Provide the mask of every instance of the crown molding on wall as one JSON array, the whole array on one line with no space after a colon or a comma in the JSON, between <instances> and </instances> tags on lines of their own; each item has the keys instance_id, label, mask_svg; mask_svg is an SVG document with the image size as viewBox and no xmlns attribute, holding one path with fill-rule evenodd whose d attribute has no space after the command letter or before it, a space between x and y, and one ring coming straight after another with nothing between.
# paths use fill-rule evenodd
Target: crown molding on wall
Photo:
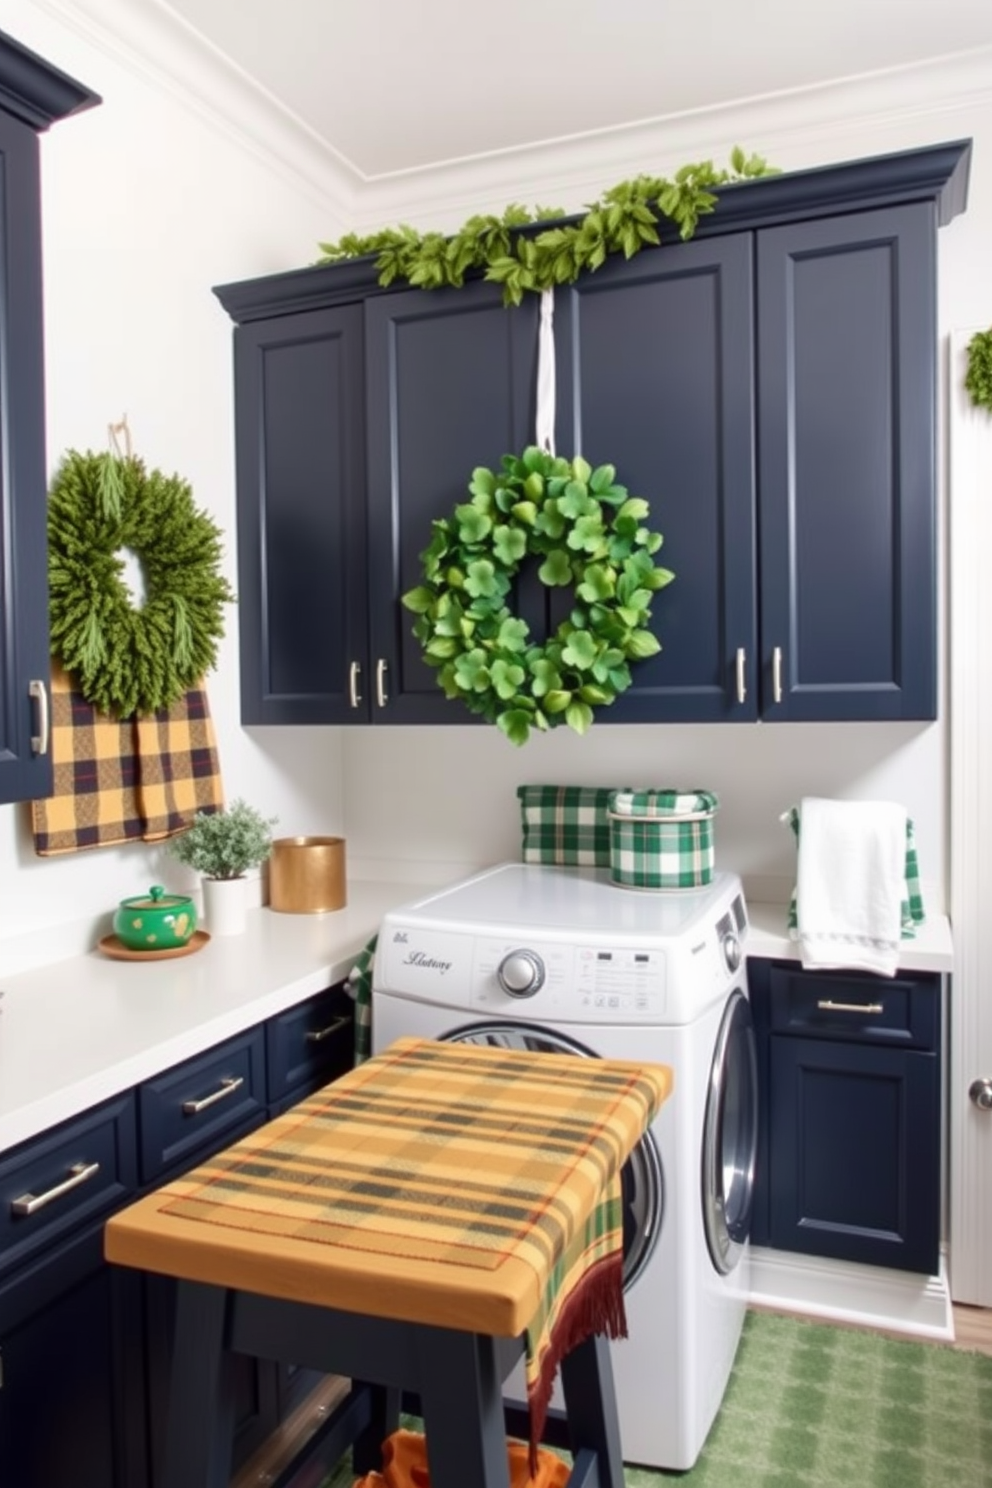
<instances>
[{"instance_id":1,"label":"crown molding on wall","mask_svg":"<svg viewBox=\"0 0 992 1488\"><path fill-rule=\"evenodd\" d=\"M361 183L351 168L308 128L159 0L32 0L38 8L66 26L94 48L166 92L282 178L292 177L307 196L324 206L347 227L354 219L356 191Z\"/></svg>"},{"instance_id":2,"label":"crown molding on wall","mask_svg":"<svg viewBox=\"0 0 992 1488\"><path fill-rule=\"evenodd\" d=\"M837 162L837 139L863 134L872 141L862 153L878 153L878 136L893 135L893 150L933 140L941 118L992 104L992 46L896 68L629 125L367 179L160 0L33 0L34 4L134 72L155 83L282 177L290 177L328 212L327 238L345 231L367 232L401 220L444 231L455 230L471 213L499 211L512 200L561 207L566 214L577 212L615 181L640 173L669 174L688 161L709 159L723 165L737 144L788 171Z\"/></svg>"},{"instance_id":3,"label":"crown molding on wall","mask_svg":"<svg viewBox=\"0 0 992 1488\"><path fill-rule=\"evenodd\" d=\"M863 133L870 142L862 153L874 155L880 132L903 136L892 147L900 150L915 130L917 144L932 143L941 117L992 104L992 46L904 67L670 117L370 181L363 186L355 202L355 231L368 232L398 220L450 232L474 212L498 211L511 201L562 207L567 214L578 211L616 181L641 173L670 174L687 162L708 159L725 165L735 145L758 153L786 171L836 163L838 137Z\"/></svg>"}]
</instances>

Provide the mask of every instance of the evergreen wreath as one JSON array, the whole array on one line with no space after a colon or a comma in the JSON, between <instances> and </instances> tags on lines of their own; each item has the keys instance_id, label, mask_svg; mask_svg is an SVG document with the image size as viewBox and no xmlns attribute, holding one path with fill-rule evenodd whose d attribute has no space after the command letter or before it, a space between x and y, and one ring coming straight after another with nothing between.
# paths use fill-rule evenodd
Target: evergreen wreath
<instances>
[{"instance_id":1,"label":"evergreen wreath","mask_svg":"<svg viewBox=\"0 0 992 1488\"><path fill-rule=\"evenodd\" d=\"M992 327L988 331L978 332L970 338L967 349L967 369L965 379L965 386L975 407L982 407L992 413Z\"/></svg>"},{"instance_id":2,"label":"evergreen wreath","mask_svg":"<svg viewBox=\"0 0 992 1488\"><path fill-rule=\"evenodd\" d=\"M215 665L217 640L223 635L222 606L236 597L216 567L222 555L219 528L193 502L190 486L177 476L147 471L138 457L68 451L58 469L49 494L48 527L51 650L76 680L85 699L101 711L116 717L152 713L171 704ZM131 551L141 563L145 585L145 603L136 608L125 580L121 549Z\"/></svg>"},{"instance_id":3,"label":"evergreen wreath","mask_svg":"<svg viewBox=\"0 0 992 1488\"><path fill-rule=\"evenodd\" d=\"M468 488L472 501L456 506L452 516L432 522L433 538L421 556L424 582L402 596L402 604L417 616L413 631L446 696L498 726L515 746L525 744L532 728L547 730L565 723L581 736L592 725L595 708L608 705L631 684L629 663L656 654L661 646L648 627L653 593L668 584L675 575L653 562L663 536L646 528L649 504L617 483L612 464L593 469L581 456L569 461L531 445L519 455L504 455L500 472L476 467ZM539 579L550 588L574 588L575 601L569 615L542 646L530 641L527 622L514 616L506 600L514 578L527 558L540 558Z\"/></svg>"}]
</instances>

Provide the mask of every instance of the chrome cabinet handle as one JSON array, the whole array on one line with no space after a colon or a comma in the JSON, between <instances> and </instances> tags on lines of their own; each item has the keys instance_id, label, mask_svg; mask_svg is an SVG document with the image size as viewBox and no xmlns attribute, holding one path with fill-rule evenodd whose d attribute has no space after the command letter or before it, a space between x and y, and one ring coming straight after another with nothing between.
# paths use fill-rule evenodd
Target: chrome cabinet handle
<instances>
[{"instance_id":1,"label":"chrome cabinet handle","mask_svg":"<svg viewBox=\"0 0 992 1488\"><path fill-rule=\"evenodd\" d=\"M737 702L742 705L746 699L746 684L745 680L746 658L745 649L741 647L736 650L736 686Z\"/></svg>"},{"instance_id":2,"label":"chrome cabinet handle","mask_svg":"<svg viewBox=\"0 0 992 1488\"><path fill-rule=\"evenodd\" d=\"M358 689L358 684L361 672L361 667L359 662L351 662L349 669L349 699L351 708L357 708L362 701L362 697Z\"/></svg>"},{"instance_id":3,"label":"chrome cabinet handle","mask_svg":"<svg viewBox=\"0 0 992 1488\"><path fill-rule=\"evenodd\" d=\"M99 1162L87 1163L77 1163L70 1166L69 1175L64 1181L40 1195L25 1194L11 1202L11 1214L18 1217L32 1215L55 1200L86 1182L98 1173L100 1168Z\"/></svg>"},{"instance_id":4,"label":"chrome cabinet handle","mask_svg":"<svg viewBox=\"0 0 992 1488\"><path fill-rule=\"evenodd\" d=\"M48 753L50 732L48 691L45 682L41 680L30 680L29 685L29 696L37 702L38 733L31 736L31 747L34 754L42 756Z\"/></svg>"},{"instance_id":5,"label":"chrome cabinet handle","mask_svg":"<svg viewBox=\"0 0 992 1488\"><path fill-rule=\"evenodd\" d=\"M219 1089L209 1096L198 1100L193 1099L184 1101L181 1108L184 1115L195 1115L219 1101L227 1098L243 1085L244 1077L226 1077L221 1080L221 1085Z\"/></svg>"},{"instance_id":6,"label":"chrome cabinet handle","mask_svg":"<svg viewBox=\"0 0 992 1488\"><path fill-rule=\"evenodd\" d=\"M772 658L773 700L776 704L781 703L783 694L782 689L782 665L783 655L781 647L777 646L773 649Z\"/></svg>"},{"instance_id":7,"label":"chrome cabinet handle","mask_svg":"<svg viewBox=\"0 0 992 1488\"><path fill-rule=\"evenodd\" d=\"M319 1030L308 1030L305 1036L305 1041L309 1043L319 1043L332 1035L350 1021L348 1017L342 1016L333 1020L331 1024Z\"/></svg>"},{"instance_id":8,"label":"chrome cabinet handle","mask_svg":"<svg viewBox=\"0 0 992 1488\"><path fill-rule=\"evenodd\" d=\"M880 1003L859 1004L836 1002L830 999L818 1000L817 1008L826 1011L837 1011L859 1013L865 1015L878 1015L883 1013L885 1007Z\"/></svg>"},{"instance_id":9,"label":"chrome cabinet handle","mask_svg":"<svg viewBox=\"0 0 992 1488\"><path fill-rule=\"evenodd\" d=\"M385 688L385 677L387 669L387 662L381 658L377 661L376 668L376 683L377 703L380 708L384 708L389 700Z\"/></svg>"}]
</instances>

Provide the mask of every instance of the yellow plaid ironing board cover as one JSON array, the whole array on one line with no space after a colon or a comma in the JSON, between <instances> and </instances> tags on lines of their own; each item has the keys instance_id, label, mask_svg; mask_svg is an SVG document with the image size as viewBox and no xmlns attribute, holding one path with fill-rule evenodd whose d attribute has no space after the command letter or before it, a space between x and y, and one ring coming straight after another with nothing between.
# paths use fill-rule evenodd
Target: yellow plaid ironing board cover
<instances>
[{"instance_id":1,"label":"yellow plaid ironing board cover","mask_svg":"<svg viewBox=\"0 0 992 1488\"><path fill-rule=\"evenodd\" d=\"M672 1089L672 1071L665 1066L403 1038L262 1128L108 1220L105 1245L108 1260L173 1276L371 1315L513 1337L526 1333L528 1390L537 1440L558 1362L568 1350L594 1331L623 1336L621 1167Z\"/></svg>"}]
</instances>

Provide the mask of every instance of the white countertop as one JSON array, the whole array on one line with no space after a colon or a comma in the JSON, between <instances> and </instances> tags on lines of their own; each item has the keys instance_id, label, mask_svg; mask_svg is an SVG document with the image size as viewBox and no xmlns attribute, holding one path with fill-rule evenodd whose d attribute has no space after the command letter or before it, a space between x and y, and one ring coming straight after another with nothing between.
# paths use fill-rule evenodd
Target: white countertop
<instances>
[{"instance_id":1,"label":"white countertop","mask_svg":"<svg viewBox=\"0 0 992 1488\"><path fill-rule=\"evenodd\" d=\"M900 957L900 971L930 971L949 974L953 969L953 949L950 924L946 916L929 914L925 922L917 927L915 936L903 941ZM776 959L799 959L798 945L788 937L787 907L782 904L755 902L747 898L747 907L750 924L746 950L749 956Z\"/></svg>"},{"instance_id":2,"label":"white countertop","mask_svg":"<svg viewBox=\"0 0 992 1488\"><path fill-rule=\"evenodd\" d=\"M0 1002L0 1152L280 1012L344 978L388 909L417 896L415 884L349 883L347 908L324 914L284 914L261 908L248 911L248 928L240 936L214 937L201 951L182 957L146 963L111 959L97 950L5 978L0 984L6 994Z\"/></svg>"},{"instance_id":3,"label":"white countertop","mask_svg":"<svg viewBox=\"0 0 992 1488\"><path fill-rule=\"evenodd\" d=\"M281 914L266 908L251 910L244 935L213 938L203 950L184 957L147 963L112 960L96 950L4 978L0 1013L0 1153L282 1011L344 978L388 909L422 896L427 886L409 883L349 882L347 908L321 915ZM750 956L797 959L796 945L788 938L785 906L748 902L751 929L746 949ZM950 929L945 917L933 917L905 944L904 969L948 972L953 968Z\"/></svg>"}]
</instances>

